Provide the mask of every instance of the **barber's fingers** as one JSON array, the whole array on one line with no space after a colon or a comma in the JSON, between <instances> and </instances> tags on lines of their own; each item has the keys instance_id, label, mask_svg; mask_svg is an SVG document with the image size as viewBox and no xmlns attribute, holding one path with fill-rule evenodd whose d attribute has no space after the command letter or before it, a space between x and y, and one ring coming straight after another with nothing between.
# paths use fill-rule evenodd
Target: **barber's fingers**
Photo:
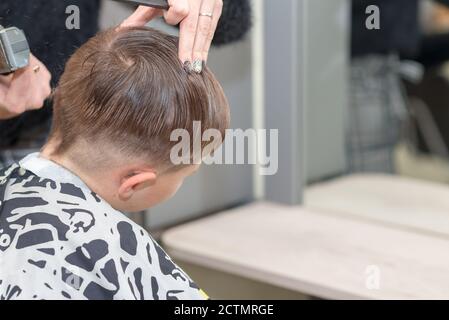
<instances>
[{"instance_id":1,"label":"barber's fingers","mask_svg":"<svg viewBox=\"0 0 449 320\"><path fill-rule=\"evenodd\" d=\"M190 9L189 1L187 0L168 0L169 8L164 14L165 21L169 24L173 25L177 25L189 15Z\"/></svg>"},{"instance_id":2,"label":"barber's fingers","mask_svg":"<svg viewBox=\"0 0 449 320\"><path fill-rule=\"evenodd\" d=\"M179 52L179 58L184 64L188 62L190 65L193 61L193 50L198 26L199 14L201 6L201 0L190 0L189 13L187 17L181 21L180 26Z\"/></svg>"},{"instance_id":3,"label":"barber's fingers","mask_svg":"<svg viewBox=\"0 0 449 320\"><path fill-rule=\"evenodd\" d=\"M215 7L213 13L212 21L210 29L206 39L206 42L203 48L202 57L203 61L207 62L209 54L209 53L218 23L222 14L223 8L223 0L216 0L215 3Z\"/></svg>"},{"instance_id":4,"label":"barber's fingers","mask_svg":"<svg viewBox=\"0 0 449 320\"><path fill-rule=\"evenodd\" d=\"M19 94L18 88L20 88L14 81L8 89L6 94L4 103L2 103L9 113L17 115L24 113L28 107L32 108L30 105L30 95L34 95L34 93L28 92L26 96Z\"/></svg>"},{"instance_id":5,"label":"barber's fingers","mask_svg":"<svg viewBox=\"0 0 449 320\"><path fill-rule=\"evenodd\" d=\"M42 74L36 74L36 78L37 77L40 84L40 90L36 90L35 94L31 99L30 103L28 107L31 109L39 109L43 106L46 99L51 95L52 91L50 83L52 78L51 74L43 64L42 64L39 72L37 72Z\"/></svg>"},{"instance_id":6,"label":"barber's fingers","mask_svg":"<svg viewBox=\"0 0 449 320\"><path fill-rule=\"evenodd\" d=\"M8 85L10 84L13 77L13 74L8 74L10 75L0 75L0 85L10 86Z\"/></svg>"},{"instance_id":7,"label":"barber's fingers","mask_svg":"<svg viewBox=\"0 0 449 320\"><path fill-rule=\"evenodd\" d=\"M45 101L51 94L51 87L50 83L52 77L49 71L43 63L33 56L31 56L30 61L30 65L24 70L24 74L22 76L22 84L18 84L21 86L24 86L30 83L33 88L30 92L29 99L26 106L25 106L27 110L35 109L39 109L43 106Z\"/></svg>"},{"instance_id":8,"label":"barber's fingers","mask_svg":"<svg viewBox=\"0 0 449 320\"><path fill-rule=\"evenodd\" d=\"M208 38L211 30L213 19L213 15L215 7L216 0L203 0L199 15L197 30L194 44L193 53L193 68L195 72L201 73L202 69L203 57L203 51L207 43Z\"/></svg>"},{"instance_id":9,"label":"barber's fingers","mask_svg":"<svg viewBox=\"0 0 449 320\"><path fill-rule=\"evenodd\" d=\"M144 6L139 6L136 10L131 16L124 20L120 26L121 27L137 27L144 26L153 19L161 15L162 15L162 10L154 8L152 8Z\"/></svg>"},{"instance_id":10,"label":"barber's fingers","mask_svg":"<svg viewBox=\"0 0 449 320\"><path fill-rule=\"evenodd\" d=\"M31 56L29 66L23 69L17 70L13 75L13 77L6 93L5 100L3 104L11 114L20 114L28 110L37 109L41 108L44 104L45 100L51 95L51 88L50 83L51 79L51 75L45 65L33 56Z\"/></svg>"}]
</instances>

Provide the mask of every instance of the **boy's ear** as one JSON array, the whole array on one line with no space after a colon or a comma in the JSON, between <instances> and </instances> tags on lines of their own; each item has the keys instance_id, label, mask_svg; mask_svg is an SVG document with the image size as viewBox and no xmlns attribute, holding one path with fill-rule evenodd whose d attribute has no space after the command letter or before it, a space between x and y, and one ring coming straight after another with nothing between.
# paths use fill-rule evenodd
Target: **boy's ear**
<instances>
[{"instance_id":1,"label":"boy's ear","mask_svg":"<svg viewBox=\"0 0 449 320\"><path fill-rule=\"evenodd\" d=\"M157 179L157 175L155 171L147 170L149 171L141 171L135 172L122 178L118 193L120 200L124 201L128 201L133 195L136 192L144 189L155 184Z\"/></svg>"}]
</instances>

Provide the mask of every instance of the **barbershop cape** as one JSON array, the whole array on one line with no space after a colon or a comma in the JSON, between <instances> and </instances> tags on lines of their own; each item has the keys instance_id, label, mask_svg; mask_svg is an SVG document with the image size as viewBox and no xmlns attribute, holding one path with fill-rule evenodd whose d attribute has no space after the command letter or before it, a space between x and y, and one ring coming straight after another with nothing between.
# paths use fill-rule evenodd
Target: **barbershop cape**
<instances>
[{"instance_id":1,"label":"barbershop cape","mask_svg":"<svg viewBox=\"0 0 449 320\"><path fill-rule=\"evenodd\" d=\"M19 163L0 170L0 300L19 299L74 299L79 300L90 299L94 300L115 299L145 300L160 299L168 300L187 299L208 299L204 293L168 256L145 230L114 209L86 186L77 176L55 163L32 154Z\"/></svg>"}]
</instances>

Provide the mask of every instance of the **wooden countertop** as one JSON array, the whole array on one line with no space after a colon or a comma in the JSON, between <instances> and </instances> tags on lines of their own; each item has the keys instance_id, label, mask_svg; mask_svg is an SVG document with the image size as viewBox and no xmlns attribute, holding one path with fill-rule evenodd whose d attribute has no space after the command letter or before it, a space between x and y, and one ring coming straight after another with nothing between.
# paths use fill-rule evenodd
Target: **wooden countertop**
<instances>
[{"instance_id":1,"label":"wooden countertop","mask_svg":"<svg viewBox=\"0 0 449 320\"><path fill-rule=\"evenodd\" d=\"M163 236L163 241L170 255L176 259L238 275L318 297L332 299L449 299L449 240L443 238L370 222L299 207L287 207L266 203L255 203L250 205L196 221L167 231Z\"/></svg>"}]
</instances>

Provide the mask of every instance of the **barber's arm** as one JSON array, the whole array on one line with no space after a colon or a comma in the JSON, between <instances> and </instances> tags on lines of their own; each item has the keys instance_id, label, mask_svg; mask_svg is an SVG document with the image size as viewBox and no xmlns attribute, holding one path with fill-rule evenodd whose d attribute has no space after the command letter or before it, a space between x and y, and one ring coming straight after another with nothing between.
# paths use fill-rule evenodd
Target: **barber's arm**
<instances>
[{"instance_id":1,"label":"barber's arm","mask_svg":"<svg viewBox=\"0 0 449 320\"><path fill-rule=\"evenodd\" d=\"M51 75L43 63L31 54L29 65L26 68L20 69L7 76L0 75L0 120L3 120L15 117L27 111L41 108L44 104L45 99L49 97L51 93L51 84L50 86Z\"/></svg>"},{"instance_id":2,"label":"barber's arm","mask_svg":"<svg viewBox=\"0 0 449 320\"><path fill-rule=\"evenodd\" d=\"M135 13L123 22L122 26L126 27L133 26L143 26L155 17L163 14L167 23L174 25L180 24L179 58L186 66L190 65L193 71L201 72L202 68L202 63L207 61L209 52L219 20L222 14L223 4L223 0L168 0L169 8L165 13L162 10L140 6Z\"/></svg>"}]
</instances>

